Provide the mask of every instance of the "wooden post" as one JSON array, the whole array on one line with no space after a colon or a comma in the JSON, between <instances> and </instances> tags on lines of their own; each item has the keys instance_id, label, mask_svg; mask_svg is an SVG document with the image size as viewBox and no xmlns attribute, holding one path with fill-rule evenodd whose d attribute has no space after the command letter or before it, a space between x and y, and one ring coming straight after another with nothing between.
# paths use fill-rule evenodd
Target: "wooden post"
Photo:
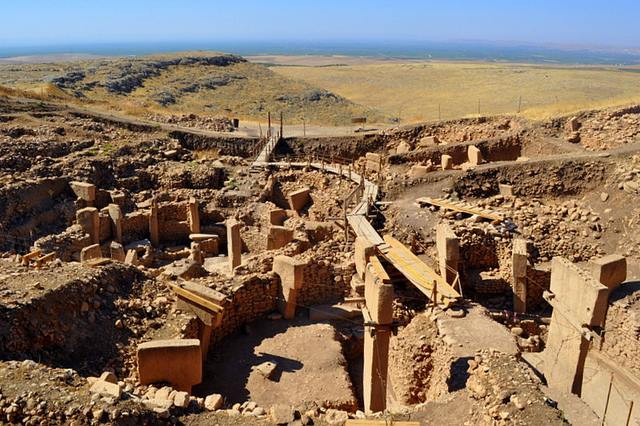
<instances>
[{"instance_id":1,"label":"wooden post","mask_svg":"<svg viewBox=\"0 0 640 426\"><path fill-rule=\"evenodd\" d=\"M280 115L280 139L284 138L283 137L283 113L281 110Z\"/></svg>"},{"instance_id":2,"label":"wooden post","mask_svg":"<svg viewBox=\"0 0 640 426\"><path fill-rule=\"evenodd\" d=\"M306 137L306 122L304 117L304 115L302 119L303 121L303 137Z\"/></svg>"},{"instance_id":3,"label":"wooden post","mask_svg":"<svg viewBox=\"0 0 640 426\"><path fill-rule=\"evenodd\" d=\"M269 110L268 115L268 124L267 139L270 139L271 137L271 115Z\"/></svg>"},{"instance_id":4,"label":"wooden post","mask_svg":"<svg viewBox=\"0 0 640 426\"><path fill-rule=\"evenodd\" d=\"M521 106L522 96L519 96L518 104L518 108L517 112L520 113L521 111Z\"/></svg>"}]
</instances>

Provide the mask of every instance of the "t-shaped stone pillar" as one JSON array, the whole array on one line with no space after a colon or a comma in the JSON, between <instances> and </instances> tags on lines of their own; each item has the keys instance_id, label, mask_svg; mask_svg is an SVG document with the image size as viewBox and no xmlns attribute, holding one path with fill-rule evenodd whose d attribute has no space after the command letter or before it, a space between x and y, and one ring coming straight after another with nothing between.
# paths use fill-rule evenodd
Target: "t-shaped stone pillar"
<instances>
[{"instance_id":1,"label":"t-shaped stone pillar","mask_svg":"<svg viewBox=\"0 0 640 426\"><path fill-rule=\"evenodd\" d=\"M241 264L241 260L242 242L240 234L241 223L234 219L229 219L226 224L227 230L227 245L230 269L232 273L235 267L239 266Z\"/></svg>"},{"instance_id":2,"label":"t-shaped stone pillar","mask_svg":"<svg viewBox=\"0 0 640 426\"><path fill-rule=\"evenodd\" d=\"M436 240L439 262L440 274L448 284L453 285L457 275L459 259L459 240L448 224L444 223L436 225Z\"/></svg>"},{"instance_id":3,"label":"t-shaped stone pillar","mask_svg":"<svg viewBox=\"0 0 640 426\"><path fill-rule=\"evenodd\" d=\"M580 395L584 365L589 347L589 342L584 335L590 333L589 326L603 326L608 306L608 288L596 280L590 272L584 270L565 259L557 257L552 262L550 293L546 298L553 307L553 311L545 350L543 354L544 364L544 374L550 387L556 388L565 392Z\"/></svg>"},{"instance_id":4,"label":"t-shaped stone pillar","mask_svg":"<svg viewBox=\"0 0 640 426\"><path fill-rule=\"evenodd\" d=\"M528 245L528 241L520 238L513 239L512 258L512 270L513 280L512 284L513 298L513 303L514 311L520 313L525 313L527 309L526 303L527 301L527 287Z\"/></svg>"},{"instance_id":5,"label":"t-shaped stone pillar","mask_svg":"<svg viewBox=\"0 0 640 426\"><path fill-rule=\"evenodd\" d=\"M84 232L90 235L92 244L99 244L100 230L100 223L99 212L97 208L92 207L88 207L83 209L78 210L76 214L76 219L78 223L82 228Z\"/></svg>"},{"instance_id":6,"label":"t-shaped stone pillar","mask_svg":"<svg viewBox=\"0 0 640 426\"><path fill-rule=\"evenodd\" d=\"M365 298L366 306L363 313L365 319L363 393L365 412L369 413L374 412L384 411L386 407L386 395L389 342L393 317L393 306L394 290L389 278L376 256L372 256L366 269L365 278Z\"/></svg>"},{"instance_id":7,"label":"t-shaped stone pillar","mask_svg":"<svg viewBox=\"0 0 640 426\"><path fill-rule=\"evenodd\" d=\"M288 256L279 255L275 257L273 263L273 272L280 276L283 296L283 300L280 300L278 304L279 309L285 319L293 319L295 315L297 292L303 286L303 276L305 263Z\"/></svg>"}]
</instances>

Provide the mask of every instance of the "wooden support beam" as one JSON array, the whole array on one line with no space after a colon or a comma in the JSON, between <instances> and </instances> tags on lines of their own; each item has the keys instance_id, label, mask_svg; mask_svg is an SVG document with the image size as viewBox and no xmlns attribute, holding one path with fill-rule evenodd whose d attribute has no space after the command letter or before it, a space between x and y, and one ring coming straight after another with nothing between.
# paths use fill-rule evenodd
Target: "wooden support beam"
<instances>
[{"instance_id":1,"label":"wooden support beam","mask_svg":"<svg viewBox=\"0 0 640 426\"><path fill-rule=\"evenodd\" d=\"M428 204L443 208L449 210L475 215L496 222L500 222L504 220L504 218L501 214L484 209L478 209L459 202L453 202L446 200L435 198L424 197L416 199L416 202L421 205Z\"/></svg>"},{"instance_id":2,"label":"wooden support beam","mask_svg":"<svg viewBox=\"0 0 640 426\"><path fill-rule=\"evenodd\" d=\"M222 313L224 309L223 307L211 301L177 285L169 283L169 287L179 296L205 309L218 314Z\"/></svg>"}]
</instances>

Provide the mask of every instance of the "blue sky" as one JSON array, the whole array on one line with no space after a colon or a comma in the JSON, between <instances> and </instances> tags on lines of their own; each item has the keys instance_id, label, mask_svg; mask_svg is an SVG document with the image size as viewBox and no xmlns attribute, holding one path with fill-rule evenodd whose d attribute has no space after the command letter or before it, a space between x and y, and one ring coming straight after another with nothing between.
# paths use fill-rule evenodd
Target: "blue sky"
<instances>
[{"instance_id":1,"label":"blue sky","mask_svg":"<svg viewBox=\"0 0 640 426\"><path fill-rule=\"evenodd\" d=\"M260 40L334 41L339 40L428 40L433 41L472 40L640 47L640 1L622 0L474 0L463 1L373 0L299 0L295 1L219 0L204 1L198 0L169 1L165 0L4 0L0 10L0 46L33 45L50 45L72 43L171 41Z\"/></svg>"}]
</instances>

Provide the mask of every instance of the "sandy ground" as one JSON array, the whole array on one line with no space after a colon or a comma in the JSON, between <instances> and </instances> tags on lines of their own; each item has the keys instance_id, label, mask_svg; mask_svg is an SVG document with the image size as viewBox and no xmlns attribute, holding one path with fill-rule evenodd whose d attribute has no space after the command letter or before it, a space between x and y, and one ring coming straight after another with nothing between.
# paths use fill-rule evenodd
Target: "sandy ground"
<instances>
[{"instance_id":1,"label":"sandy ground","mask_svg":"<svg viewBox=\"0 0 640 426\"><path fill-rule=\"evenodd\" d=\"M203 383L195 392L202 394L219 393L225 396L227 405L250 400L265 408L278 404L288 404L299 407L316 405L334 407L358 406L347 370L347 366L340 343L335 339L335 329L330 324L311 324L304 320L297 320L292 323L284 321L264 321L252 324L249 328L249 333L240 334L227 339L210 354ZM266 361L277 363L276 371L271 381L252 368Z\"/></svg>"}]
</instances>

